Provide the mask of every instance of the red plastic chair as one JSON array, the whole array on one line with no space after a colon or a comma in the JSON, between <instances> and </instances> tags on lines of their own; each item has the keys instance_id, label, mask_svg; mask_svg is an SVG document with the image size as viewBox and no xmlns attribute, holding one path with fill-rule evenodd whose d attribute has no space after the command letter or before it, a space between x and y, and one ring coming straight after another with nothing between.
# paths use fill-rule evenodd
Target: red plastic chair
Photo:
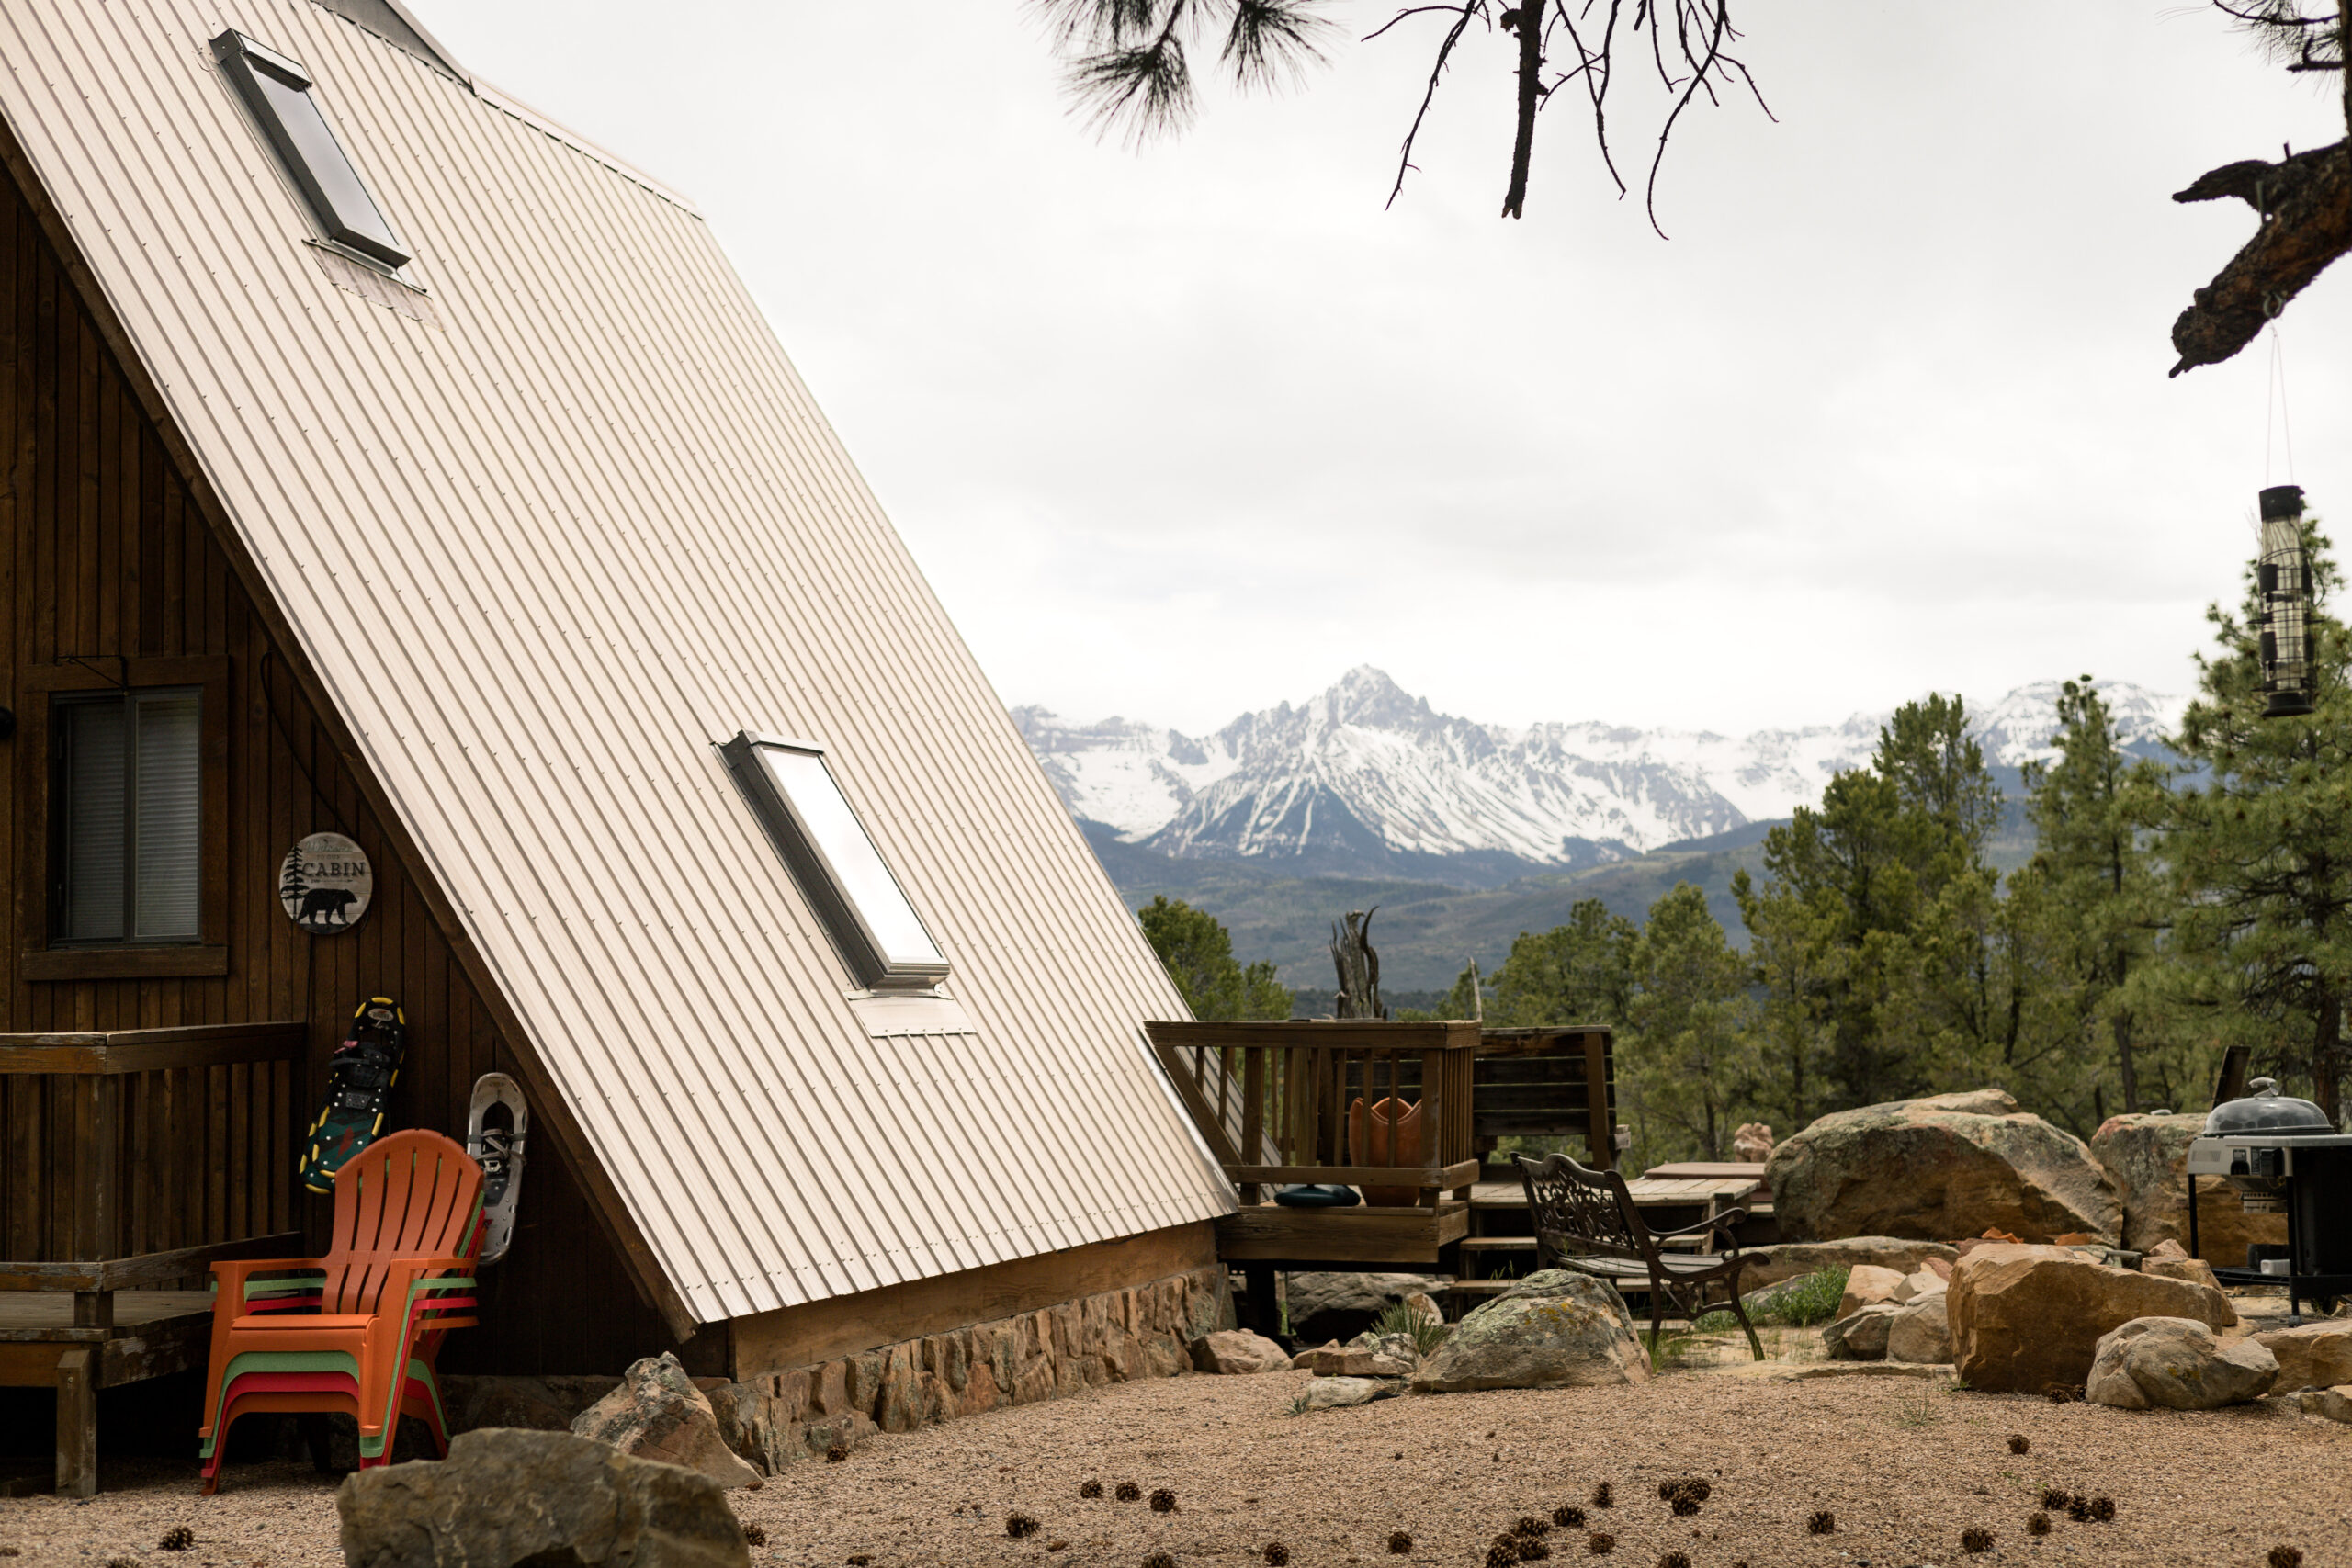
<instances>
[{"instance_id":1,"label":"red plastic chair","mask_svg":"<svg viewBox=\"0 0 2352 1568\"><path fill-rule=\"evenodd\" d=\"M345 1164L335 1176L333 1244L325 1258L244 1260L213 1265L216 1293L201 1450L205 1494L216 1491L229 1427L239 1416L263 1410L351 1413L357 1421L362 1468L384 1464L401 1414L425 1419L440 1452L447 1445L434 1363L448 1331L475 1325L472 1266L482 1235L481 1170L455 1142L435 1132L412 1130L387 1135Z\"/></svg>"}]
</instances>

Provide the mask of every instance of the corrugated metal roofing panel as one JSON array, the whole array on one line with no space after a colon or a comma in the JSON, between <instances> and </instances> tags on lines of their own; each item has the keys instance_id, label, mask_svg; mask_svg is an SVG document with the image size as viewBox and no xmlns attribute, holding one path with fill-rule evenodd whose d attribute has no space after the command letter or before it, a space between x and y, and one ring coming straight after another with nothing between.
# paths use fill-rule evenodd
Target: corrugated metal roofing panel
<instances>
[{"instance_id":1,"label":"corrugated metal roofing panel","mask_svg":"<svg viewBox=\"0 0 2352 1568\"><path fill-rule=\"evenodd\" d=\"M0 13L3 110L312 661L675 1288L705 1322L1214 1216L1230 1202L1143 1052L1136 1023L1182 1005L922 578L698 218L638 175L303 0L15 0ZM743 728L820 739L846 794L956 965L948 986L974 1032L873 1033L853 1008L847 973L726 773L714 745ZM316 263L306 216L211 62L207 40L232 26L304 62L356 163L405 238L435 310L404 314L339 288Z\"/></svg>"}]
</instances>

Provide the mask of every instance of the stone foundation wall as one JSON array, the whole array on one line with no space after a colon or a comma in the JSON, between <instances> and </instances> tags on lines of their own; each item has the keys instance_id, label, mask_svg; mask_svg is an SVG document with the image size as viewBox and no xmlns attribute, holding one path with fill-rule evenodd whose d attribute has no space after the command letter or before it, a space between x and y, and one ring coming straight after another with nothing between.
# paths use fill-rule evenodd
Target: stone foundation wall
<instances>
[{"instance_id":1,"label":"stone foundation wall","mask_svg":"<svg viewBox=\"0 0 2352 1568\"><path fill-rule=\"evenodd\" d=\"M1228 1278L1223 1267L1206 1267L746 1382L698 1377L729 1446L767 1473L840 1446L852 1448L876 1430L899 1432L1002 1406L1033 1403L1109 1383L1190 1371L1192 1341L1235 1323ZM618 1382L616 1378L452 1377L443 1380L452 1432L492 1425L559 1429Z\"/></svg>"},{"instance_id":2,"label":"stone foundation wall","mask_svg":"<svg viewBox=\"0 0 2352 1568\"><path fill-rule=\"evenodd\" d=\"M768 1473L838 1445L852 1447L876 1429L895 1433L1006 1405L1033 1403L1109 1383L1190 1371L1190 1342L1234 1322L1227 1277L1223 1268L1211 1267L787 1371L758 1380L707 1386L722 1434L736 1451Z\"/></svg>"}]
</instances>

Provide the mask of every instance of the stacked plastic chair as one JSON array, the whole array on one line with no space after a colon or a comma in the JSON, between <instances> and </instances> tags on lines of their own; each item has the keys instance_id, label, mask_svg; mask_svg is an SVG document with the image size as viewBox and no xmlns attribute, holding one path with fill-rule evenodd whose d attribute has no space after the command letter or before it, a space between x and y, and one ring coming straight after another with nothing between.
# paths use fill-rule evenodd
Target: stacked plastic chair
<instances>
[{"instance_id":1,"label":"stacked plastic chair","mask_svg":"<svg viewBox=\"0 0 2352 1568\"><path fill-rule=\"evenodd\" d=\"M216 1295L201 1448L204 1494L217 1491L227 1433L238 1416L261 1412L348 1412L358 1423L361 1468L385 1464L401 1416L414 1416L428 1425L438 1452L447 1453L447 1429L434 1366L442 1342L451 1330L476 1325L473 1266L482 1235L481 1170L457 1143L434 1132L413 1130L384 1136L345 1164L335 1176L332 1246L325 1258L244 1260L213 1265Z\"/></svg>"}]
</instances>

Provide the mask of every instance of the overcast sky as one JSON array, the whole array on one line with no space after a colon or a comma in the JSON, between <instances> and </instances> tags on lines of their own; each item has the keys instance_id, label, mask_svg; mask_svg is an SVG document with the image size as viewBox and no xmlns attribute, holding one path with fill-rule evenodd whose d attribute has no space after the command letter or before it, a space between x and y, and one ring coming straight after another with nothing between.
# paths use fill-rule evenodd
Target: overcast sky
<instances>
[{"instance_id":1,"label":"overcast sky","mask_svg":"<svg viewBox=\"0 0 2352 1568\"><path fill-rule=\"evenodd\" d=\"M2179 207L2165 197L2212 165L2341 138L2332 79L2280 73L2200 5L1792 1L1747 10L1747 55L1780 123L1742 104L1687 118L1662 180L1666 243L1605 183L1584 121L1563 107L1542 120L1528 219L1498 220L1509 145L1510 41L1476 39L1442 93L1403 198L1382 207L1436 34L1428 25L1358 43L1394 7L1334 1L1340 44L1301 89L1268 99L1208 86L1195 128L1136 155L1069 118L1046 39L1018 0L907 0L888 6L795 0L413 0L420 17L469 67L695 197L1007 701L1205 729L1372 661L1445 710L1496 722L1592 718L1725 730L1830 721L1934 688L1990 700L2019 682L2087 671L2185 691L2209 599L2234 595L2257 488L2292 479L2352 519L2352 262L2319 280L2279 322L2296 465L2267 412L2270 345L2170 381L2169 322L2252 231L2242 203ZM1621 158L1637 168L1655 119L1628 75Z\"/></svg>"}]
</instances>

